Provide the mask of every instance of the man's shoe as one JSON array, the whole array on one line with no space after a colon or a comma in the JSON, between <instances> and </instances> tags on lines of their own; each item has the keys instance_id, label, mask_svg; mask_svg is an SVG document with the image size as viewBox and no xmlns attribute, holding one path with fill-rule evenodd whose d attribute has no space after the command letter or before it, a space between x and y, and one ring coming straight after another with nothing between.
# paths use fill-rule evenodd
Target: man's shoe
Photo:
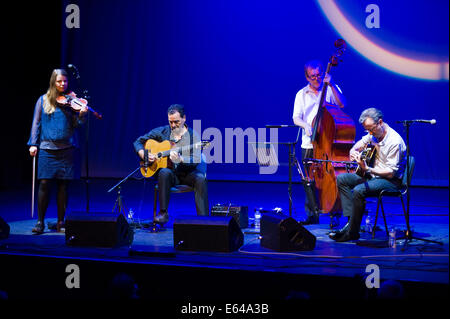
<instances>
[{"instance_id":1,"label":"man's shoe","mask_svg":"<svg viewBox=\"0 0 450 319\"><path fill-rule=\"evenodd\" d=\"M167 212L159 212L157 216L156 215L153 221L156 223L160 224L164 224L168 222L169 218L169 216Z\"/></svg>"},{"instance_id":2,"label":"man's shoe","mask_svg":"<svg viewBox=\"0 0 450 319\"><path fill-rule=\"evenodd\" d=\"M300 221L299 223L302 225L306 225L319 224L319 219L318 215L309 215L305 221Z\"/></svg>"},{"instance_id":3,"label":"man's shoe","mask_svg":"<svg viewBox=\"0 0 450 319\"><path fill-rule=\"evenodd\" d=\"M331 239L335 240L339 238L344 235L345 232L335 231L337 232L332 232L328 234L328 237Z\"/></svg>"},{"instance_id":4,"label":"man's shoe","mask_svg":"<svg viewBox=\"0 0 450 319\"><path fill-rule=\"evenodd\" d=\"M342 228L338 230L330 231L330 235L332 233L336 234L343 233L347 231L350 225L349 221L348 223L345 224Z\"/></svg>"},{"instance_id":5,"label":"man's shoe","mask_svg":"<svg viewBox=\"0 0 450 319\"><path fill-rule=\"evenodd\" d=\"M358 240L360 237L359 233L351 233L348 231L346 231L346 232L338 234L334 235L336 236L331 236L331 233L329 237L337 242L345 242L354 240Z\"/></svg>"},{"instance_id":6,"label":"man's shoe","mask_svg":"<svg viewBox=\"0 0 450 319\"><path fill-rule=\"evenodd\" d=\"M38 235L43 233L44 232L44 228L45 228L44 222L40 221L39 220L33 229L32 227L32 232Z\"/></svg>"}]
</instances>

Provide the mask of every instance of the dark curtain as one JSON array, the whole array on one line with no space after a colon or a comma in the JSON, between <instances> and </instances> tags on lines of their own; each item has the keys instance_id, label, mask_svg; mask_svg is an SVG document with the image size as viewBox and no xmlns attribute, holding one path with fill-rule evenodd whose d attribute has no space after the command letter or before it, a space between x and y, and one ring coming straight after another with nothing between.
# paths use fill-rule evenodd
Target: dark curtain
<instances>
[{"instance_id":1,"label":"dark curtain","mask_svg":"<svg viewBox=\"0 0 450 319\"><path fill-rule=\"evenodd\" d=\"M178 1L174 0L142 1L81 0L69 2L79 5L81 21L79 29L63 28L61 56L63 65L71 63L78 67L81 78L76 90L89 89L90 105L105 115L101 122L91 117L89 123L89 167L91 177L123 177L139 165L131 143L152 128L167 124L167 107L174 103L184 104L187 111L187 124L192 125L192 120L201 120L202 130L218 128L225 147L225 128L253 128L256 132L267 124L292 124L292 114L295 95L306 83L303 73L303 64L309 59L321 59L325 64L334 52L333 42L340 37L327 21L314 1ZM437 125L416 125L410 130L411 153L417 158L413 184L448 186L448 81L426 81L406 77L381 68L366 59L349 46L338 67L332 70L333 80L339 84L347 98L348 104L344 111L355 120L358 140L364 132L357 121L361 112L366 107L378 107L385 112L385 121L404 136L403 127L395 121L416 118L437 118ZM259 175L257 163L212 163L208 169L209 179L262 180L287 180L287 166L282 165L275 175ZM386 31L393 25L409 21L407 17L400 17L391 13L383 16L382 40L392 48L397 44L396 30ZM443 55L448 57L448 31L427 32L427 37L439 43L446 32ZM296 131L279 129L279 139L292 141L296 136ZM287 164L287 148L281 145L279 149L282 164ZM426 17L411 27L418 30L433 17ZM448 30L448 4L443 22ZM422 6L408 6L408 10L420 11ZM82 150L87 135L82 131ZM364 6L360 8L352 7L348 10L364 10ZM409 48L401 47L399 55Z\"/></svg>"}]
</instances>

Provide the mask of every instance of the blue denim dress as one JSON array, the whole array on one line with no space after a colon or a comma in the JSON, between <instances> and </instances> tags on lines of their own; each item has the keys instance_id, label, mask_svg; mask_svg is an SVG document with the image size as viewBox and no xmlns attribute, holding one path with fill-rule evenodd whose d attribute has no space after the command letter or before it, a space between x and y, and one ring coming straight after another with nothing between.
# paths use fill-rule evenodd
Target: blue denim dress
<instances>
[{"instance_id":1,"label":"blue denim dress","mask_svg":"<svg viewBox=\"0 0 450 319\"><path fill-rule=\"evenodd\" d=\"M59 107L51 114L45 113L43 108L44 104L44 94L38 100L35 106L34 114L31 132L29 140L27 144L30 146L37 146L39 150L38 157L38 166L37 179L74 179L74 162L73 157L74 149L77 145L75 138L76 128L84 121L78 117L78 114L71 109L63 106Z\"/></svg>"}]
</instances>

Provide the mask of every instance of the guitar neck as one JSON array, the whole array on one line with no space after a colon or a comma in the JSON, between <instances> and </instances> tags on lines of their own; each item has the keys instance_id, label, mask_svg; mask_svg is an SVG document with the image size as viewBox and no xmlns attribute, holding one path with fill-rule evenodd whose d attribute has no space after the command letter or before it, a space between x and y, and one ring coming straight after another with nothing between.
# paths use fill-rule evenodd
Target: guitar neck
<instances>
[{"instance_id":1,"label":"guitar neck","mask_svg":"<svg viewBox=\"0 0 450 319\"><path fill-rule=\"evenodd\" d=\"M166 157L170 156L170 153L173 151L180 153L193 149L199 143L194 143L196 144L187 145L185 146L172 148L172 149L157 153L157 157L159 158Z\"/></svg>"}]
</instances>

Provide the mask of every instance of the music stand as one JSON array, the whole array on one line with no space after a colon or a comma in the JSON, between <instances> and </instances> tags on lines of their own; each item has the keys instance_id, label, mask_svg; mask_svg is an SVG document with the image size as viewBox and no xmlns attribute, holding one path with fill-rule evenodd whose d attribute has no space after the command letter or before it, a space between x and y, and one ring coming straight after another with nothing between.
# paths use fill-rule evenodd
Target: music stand
<instances>
[{"instance_id":1,"label":"music stand","mask_svg":"<svg viewBox=\"0 0 450 319\"><path fill-rule=\"evenodd\" d=\"M289 178L288 179L288 184L289 206L289 217L292 217L292 205L293 207L292 198L292 168L293 164L298 161L295 158L295 147L298 142L301 130L302 129L295 125L266 125L265 128L276 128L295 127L299 128L297 134L296 140L293 142L250 142L248 143L256 145L255 154L258 155L257 149L259 145L265 145L263 146L269 145L272 147L273 144L282 145L287 145L289 153L289 159L288 166L289 164L288 174Z\"/></svg>"},{"instance_id":2,"label":"music stand","mask_svg":"<svg viewBox=\"0 0 450 319\"><path fill-rule=\"evenodd\" d=\"M442 242L421 238L413 236L410 227L409 219L410 215L410 169L409 165L410 161L409 133L409 129L412 123L416 122L412 120L404 120L402 121L397 121L397 123L402 123L405 129L406 141L406 152L407 160L406 165L407 183L406 185L407 189L406 196L407 194L406 215L405 217L406 221L406 225L407 229L404 236L396 239L405 239L404 245L402 251L406 249L407 244L414 239L437 244L443 245Z\"/></svg>"}]
</instances>

